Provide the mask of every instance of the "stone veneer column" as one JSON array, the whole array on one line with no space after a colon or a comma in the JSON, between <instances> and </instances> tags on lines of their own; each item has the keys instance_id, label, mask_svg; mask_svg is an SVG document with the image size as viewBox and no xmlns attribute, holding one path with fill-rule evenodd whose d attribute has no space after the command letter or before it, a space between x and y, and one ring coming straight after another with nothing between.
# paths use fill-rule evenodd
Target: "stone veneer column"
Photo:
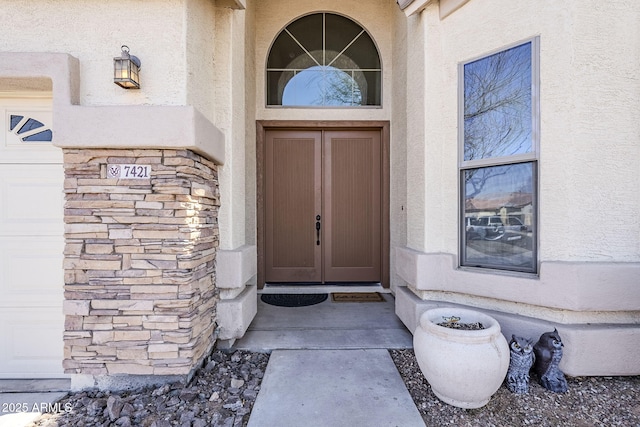
<instances>
[{"instance_id":1,"label":"stone veneer column","mask_svg":"<svg viewBox=\"0 0 640 427\"><path fill-rule=\"evenodd\" d=\"M190 376L215 343L217 292L214 267L219 238L217 218L219 205L217 169L214 163L189 150L153 149L64 149L66 203L65 208L65 302L64 367L66 373L86 375L97 384L99 377L112 379L120 375ZM141 180L107 179L107 164L151 164L151 179Z\"/></svg>"}]
</instances>

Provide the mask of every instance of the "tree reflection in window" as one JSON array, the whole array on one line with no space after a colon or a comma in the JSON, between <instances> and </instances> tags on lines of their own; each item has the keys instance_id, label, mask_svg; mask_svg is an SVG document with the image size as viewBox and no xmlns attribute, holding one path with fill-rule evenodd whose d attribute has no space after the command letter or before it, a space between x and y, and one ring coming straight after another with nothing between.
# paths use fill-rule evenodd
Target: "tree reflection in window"
<instances>
[{"instance_id":1,"label":"tree reflection in window","mask_svg":"<svg viewBox=\"0 0 640 427\"><path fill-rule=\"evenodd\" d=\"M528 153L532 151L532 120L531 43L529 42L464 65L464 160L467 161Z\"/></svg>"},{"instance_id":2,"label":"tree reflection in window","mask_svg":"<svg viewBox=\"0 0 640 427\"><path fill-rule=\"evenodd\" d=\"M303 17L289 24L276 38L270 51L267 66L267 104L289 106L355 106L380 105L381 93L381 68L377 48L368 33L360 26L346 17L328 13L318 13Z\"/></svg>"}]
</instances>

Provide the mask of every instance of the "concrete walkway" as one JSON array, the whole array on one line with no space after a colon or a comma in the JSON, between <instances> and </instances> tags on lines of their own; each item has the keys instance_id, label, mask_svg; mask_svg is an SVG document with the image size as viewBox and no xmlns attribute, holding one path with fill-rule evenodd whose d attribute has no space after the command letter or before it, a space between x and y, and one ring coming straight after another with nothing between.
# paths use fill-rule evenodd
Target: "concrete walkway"
<instances>
[{"instance_id":1,"label":"concrete walkway","mask_svg":"<svg viewBox=\"0 0 640 427\"><path fill-rule=\"evenodd\" d=\"M324 427L389 426L416 427L425 425L387 350L381 349L365 349L361 350L276 350L271 355L262 385L248 423L249 427L277 426L282 427Z\"/></svg>"},{"instance_id":2,"label":"concrete walkway","mask_svg":"<svg viewBox=\"0 0 640 427\"><path fill-rule=\"evenodd\" d=\"M277 426L282 427L334 427L387 426L420 427L425 425L389 354L388 349L412 348L412 336L395 314L395 302L392 295L384 294L385 301L378 303L335 303L329 298L323 303L307 307L289 308L271 306L258 300L258 313L245 336L235 344L233 348L257 351L272 351L264 379L249 421L249 427Z\"/></svg>"}]
</instances>

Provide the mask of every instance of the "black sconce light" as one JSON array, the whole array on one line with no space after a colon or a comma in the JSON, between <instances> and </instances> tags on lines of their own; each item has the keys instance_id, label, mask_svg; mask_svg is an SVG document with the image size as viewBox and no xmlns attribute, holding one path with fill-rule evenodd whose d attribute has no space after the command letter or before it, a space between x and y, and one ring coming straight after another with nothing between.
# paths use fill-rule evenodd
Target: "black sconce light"
<instances>
[{"instance_id":1,"label":"black sconce light","mask_svg":"<svg viewBox=\"0 0 640 427\"><path fill-rule=\"evenodd\" d=\"M122 52L120 57L114 58L114 83L126 89L140 89L139 78L139 71L141 67L141 61L135 56L129 54L129 47L124 44L121 48Z\"/></svg>"}]
</instances>

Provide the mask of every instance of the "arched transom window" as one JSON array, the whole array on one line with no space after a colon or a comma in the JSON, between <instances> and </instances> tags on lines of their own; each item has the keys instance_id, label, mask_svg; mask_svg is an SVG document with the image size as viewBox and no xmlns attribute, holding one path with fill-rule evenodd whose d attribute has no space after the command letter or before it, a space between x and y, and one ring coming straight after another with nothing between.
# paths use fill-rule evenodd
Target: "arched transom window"
<instances>
[{"instance_id":1,"label":"arched transom window","mask_svg":"<svg viewBox=\"0 0 640 427\"><path fill-rule=\"evenodd\" d=\"M303 106L334 107L381 106L381 65L378 51L371 37L359 24L343 16L331 13L316 13L296 19L280 32L273 43L267 60L267 106Z\"/></svg>"}]
</instances>

